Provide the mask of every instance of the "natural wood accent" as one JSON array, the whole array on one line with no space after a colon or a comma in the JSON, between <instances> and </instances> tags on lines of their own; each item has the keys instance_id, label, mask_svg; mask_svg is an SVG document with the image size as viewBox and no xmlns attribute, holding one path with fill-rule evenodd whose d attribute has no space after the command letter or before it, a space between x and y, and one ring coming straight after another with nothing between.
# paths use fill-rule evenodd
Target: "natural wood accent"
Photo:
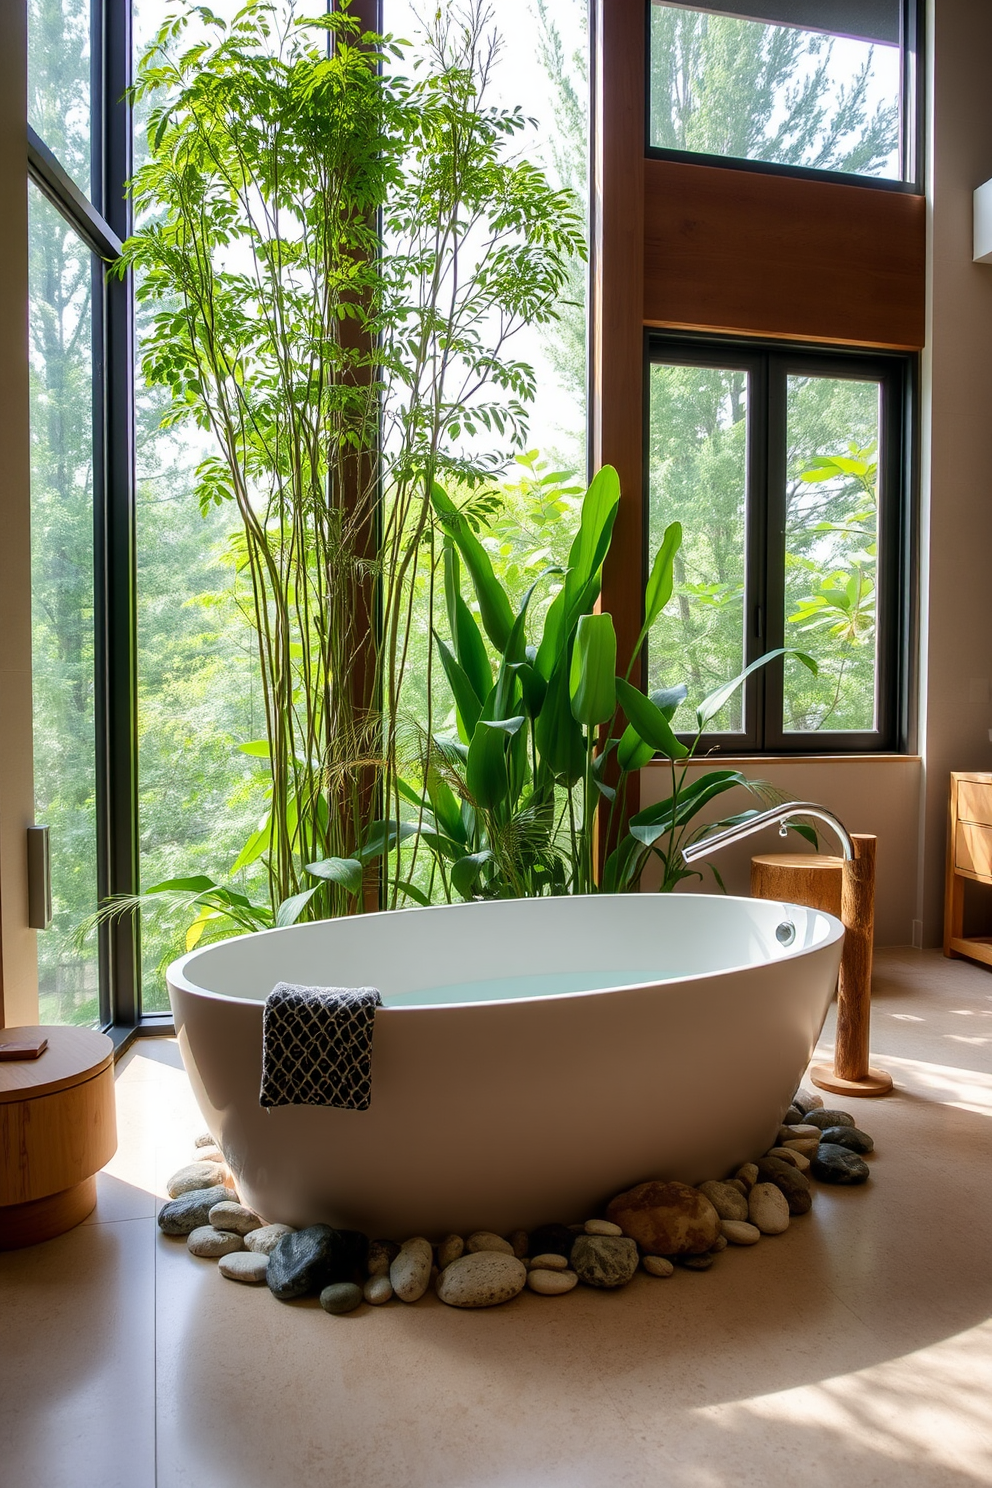
<instances>
[{"instance_id":1,"label":"natural wood accent","mask_svg":"<svg viewBox=\"0 0 992 1488\"><path fill-rule=\"evenodd\" d=\"M594 470L607 463L618 468L622 493L611 553L604 570L602 606L614 616L620 665L624 669L640 628L643 490L643 263L645 18L642 0L612 0L597 7L597 86L594 100L596 152L593 175L593 241L591 422Z\"/></svg>"},{"instance_id":2,"label":"natural wood accent","mask_svg":"<svg viewBox=\"0 0 992 1488\"><path fill-rule=\"evenodd\" d=\"M32 1028L6 1030L7 1040L45 1033L50 1045L37 1060L0 1065L0 1248L37 1242L77 1223L94 1207L93 1175L112 1157L117 1145L112 1050L111 1040L93 1030L53 1027L42 1030Z\"/></svg>"},{"instance_id":3,"label":"natural wood accent","mask_svg":"<svg viewBox=\"0 0 992 1488\"><path fill-rule=\"evenodd\" d=\"M655 326L908 350L922 348L925 338L925 198L908 193L762 172L650 158L644 163L644 323Z\"/></svg>"},{"instance_id":4,"label":"natural wood accent","mask_svg":"<svg viewBox=\"0 0 992 1488\"><path fill-rule=\"evenodd\" d=\"M0 1251L16 1249L51 1239L78 1225L90 1214L95 1206L97 1196L95 1176L91 1176L80 1183L60 1192L20 1204L14 1204L0 1208Z\"/></svg>"},{"instance_id":5,"label":"natural wood accent","mask_svg":"<svg viewBox=\"0 0 992 1488\"><path fill-rule=\"evenodd\" d=\"M869 1050L871 982L873 946L876 837L867 834L851 835L856 856L842 865L841 919L846 930L838 986L834 1066L816 1065L810 1073L814 1083L829 1091L862 1096L883 1095L892 1089L892 1078L885 1072L870 1067Z\"/></svg>"},{"instance_id":6,"label":"natural wood accent","mask_svg":"<svg viewBox=\"0 0 992 1488\"><path fill-rule=\"evenodd\" d=\"M644 343L643 311L645 72L645 14L643 0L603 0L593 9L596 16L592 202L592 272L590 330L590 416L593 470L610 463L618 470L622 494L610 553L604 568L601 607L613 616L618 642L618 666L624 671L641 625L643 513L645 499L642 447L643 439ZM639 780L635 774L627 783L627 811L635 813L639 805Z\"/></svg>"},{"instance_id":7,"label":"natural wood accent","mask_svg":"<svg viewBox=\"0 0 992 1488\"><path fill-rule=\"evenodd\" d=\"M992 937L964 935L964 885L966 880L992 886L992 800L992 772L952 772L950 776L949 812L949 835L945 887L944 954L949 957L964 957L992 966Z\"/></svg>"},{"instance_id":8,"label":"natural wood accent","mask_svg":"<svg viewBox=\"0 0 992 1488\"><path fill-rule=\"evenodd\" d=\"M752 856L750 891L753 897L800 904L841 917L842 879L843 858L813 853L773 853Z\"/></svg>"},{"instance_id":9,"label":"natural wood accent","mask_svg":"<svg viewBox=\"0 0 992 1488\"><path fill-rule=\"evenodd\" d=\"M47 1095L92 1077L113 1065L113 1044L107 1036L86 1028L30 1026L3 1030L0 1034L0 1042L16 1042L48 1037L48 1046L38 1058L20 1062L0 1062L0 1103Z\"/></svg>"}]
</instances>

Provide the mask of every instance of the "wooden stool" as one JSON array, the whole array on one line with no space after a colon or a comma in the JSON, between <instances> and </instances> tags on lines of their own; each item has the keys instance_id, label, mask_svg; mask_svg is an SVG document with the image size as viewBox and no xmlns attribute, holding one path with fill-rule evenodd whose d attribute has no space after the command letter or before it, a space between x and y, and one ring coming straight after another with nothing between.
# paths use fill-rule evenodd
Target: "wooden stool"
<instances>
[{"instance_id":1,"label":"wooden stool","mask_svg":"<svg viewBox=\"0 0 992 1488\"><path fill-rule=\"evenodd\" d=\"M114 1089L113 1046L109 1037L86 1028L29 1027L0 1029L0 1043L47 1037L49 1045L38 1058L0 1063L0 1250L14 1249L47 1240L81 1223L96 1205L96 1173L113 1155L117 1146Z\"/></svg>"},{"instance_id":2,"label":"wooden stool","mask_svg":"<svg viewBox=\"0 0 992 1488\"><path fill-rule=\"evenodd\" d=\"M856 856L850 863L839 857L816 854L768 854L752 858L751 896L788 901L833 913L844 923L845 935L838 984L837 1030L834 1065L814 1065L809 1076L818 1087L839 1095L880 1096L892 1090L892 1079L886 1072L869 1066L869 1037L874 908L875 859L876 837L851 834Z\"/></svg>"}]
</instances>

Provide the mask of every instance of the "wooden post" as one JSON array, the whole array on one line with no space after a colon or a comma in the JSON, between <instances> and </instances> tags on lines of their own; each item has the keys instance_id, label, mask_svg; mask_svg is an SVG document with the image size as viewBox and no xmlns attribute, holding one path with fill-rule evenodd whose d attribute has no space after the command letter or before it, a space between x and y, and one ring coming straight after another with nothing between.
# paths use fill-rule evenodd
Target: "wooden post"
<instances>
[{"instance_id":1,"label":"wooden post","mask_svg":"<svg viewBox=\"0 0 992 1488\"><path fill-rule=\"evenodd\" d=\"M892 1079L886 1072L869 1067L869 1046L876 838L868 835L852 835L856 857L842 866L841 919L845 927L845 939L839 976L835 1054L833 1066L817 1065L810 1071L814 1084L832 1093L863 1096L881 1096L892 1090Z\"/></svg>"}]
</instances>

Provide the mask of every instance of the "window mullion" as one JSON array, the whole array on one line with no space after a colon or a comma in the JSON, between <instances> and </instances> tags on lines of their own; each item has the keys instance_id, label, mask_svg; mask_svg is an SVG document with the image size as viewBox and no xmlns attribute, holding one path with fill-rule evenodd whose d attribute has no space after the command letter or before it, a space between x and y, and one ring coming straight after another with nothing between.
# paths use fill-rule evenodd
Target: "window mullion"
<instances>
[{"instance_id":1,"label":"window mullion","mask_svg":"<svg viewBox=\"0 0 992 1488\"><path fill-rule=\"evenodd\" d=\"M102 399L103 409L96 554L96 588L98 615L98 793L101 834L101 895L133 894L138 888L137 863L135 508L133 398L133 313L130 281L104 276L101 287L104 348ZM123 186L131 171L130 107L123 97L130 83L130 0L102 0L94 17L94 51L100 50L101 103L94 184L100 191L99 206L115 234L123 240L130 230L130 208ZM140 1017L137 928L129 916L104 928L101 961L110 990L110 1019L117 1025L133 1025Z\"/></svg>"}]
</instances>

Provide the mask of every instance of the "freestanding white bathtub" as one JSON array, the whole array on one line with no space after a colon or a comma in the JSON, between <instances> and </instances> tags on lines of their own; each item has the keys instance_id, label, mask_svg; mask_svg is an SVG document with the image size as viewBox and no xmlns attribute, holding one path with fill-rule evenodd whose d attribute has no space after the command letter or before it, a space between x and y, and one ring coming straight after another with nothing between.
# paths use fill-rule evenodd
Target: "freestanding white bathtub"
<instances>
[{"instance_id":1,"label":"freestanding white bathtub","mask_svg":"<svg viewBox=\"0 0 992 1488\"><path fill-rule=\"evenodd\" d=\"M836 984L844 928L826 913L768 901L711 896L634 894L486 902L365 915L246 935L186 955L171 966L167 976L180 1048L206 1123L226 1153L243 1199L267 1219L299 1226L322 1221L383 1237L509 1229L590 1217L613 1194L651 1176L703 1182L767 1150L813 1049ZM259 1106L263 1003L278 980L314 985L377 985L386 1005L375 1014L371 1107L366 1111Z\"/></svg>"}]
</instances>

